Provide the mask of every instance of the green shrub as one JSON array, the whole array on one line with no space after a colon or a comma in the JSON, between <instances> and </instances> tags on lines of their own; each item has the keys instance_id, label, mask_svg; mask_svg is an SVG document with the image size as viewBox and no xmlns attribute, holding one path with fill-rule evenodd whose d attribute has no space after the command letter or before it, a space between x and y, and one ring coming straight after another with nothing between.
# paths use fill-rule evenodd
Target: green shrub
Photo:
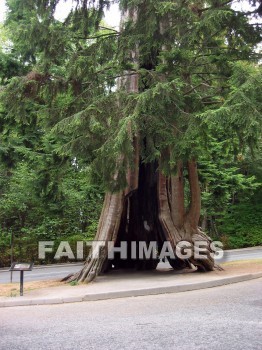
<instances>
[{"instance_id":1,"label":"green shrub","mask_svg":"<svg viewBox=\"0 0 262 350\"><path fill-rule=\"evenodd\" d=\"M221 233L221 237L219 237L225 245L225 248L241 248L253 246L262 245L262 204L255 204L248 202L232 206L231 210L223 218L223 220L218 227L219 232Z\"/></svg>"}]
</instances>

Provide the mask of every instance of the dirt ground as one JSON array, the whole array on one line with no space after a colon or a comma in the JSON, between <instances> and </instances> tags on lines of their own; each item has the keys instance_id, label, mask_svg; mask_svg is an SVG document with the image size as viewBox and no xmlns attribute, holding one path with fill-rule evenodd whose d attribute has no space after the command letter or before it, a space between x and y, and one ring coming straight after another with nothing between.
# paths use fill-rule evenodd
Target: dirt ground
<instances>
[{"instance_id":1,"label":"dirt ground","mask_svg":"<svg viewBox=\"0 0 262 350\"><path fill-rule=\"evenodd\" d=\"M223 269L222 271L216 270L208 273L222 276L226 276L253 273L262 272L262 259L253 259L255 260L242 261L228 262L220 265ZM39 289L54 287L60 286L66 284L57 280L48 280L46 281L38 281L26 282L24 286L24 292ZM19 287L20 289L19 283L10 283L6 284L0 284L0 296L15 297L19 295Z\"/></svg>"},{"instance_id":2,"label":"dirt ground","mask_svg":"<svg viewBox=\"0 0 262 350\"><path fill-rule=\"evenodd\" d=\"M256 259L252 260L248 260L236 261L224 263L220 265L224 270L224 271L214 271L211 273L215 273L223 275L239 274L246 273L244 274L262 272L262 259Z\"/></svg>"},{"instance_id":3,"label":"dirt ground","mask_svg":"<svg viewBox=\"0 0 262 350\"><path fill-rule=\"evenodd\" d=\"M24 292L33 290L47 288L61 285L64 284L57 280L49 280L45 281L36 281L26 282L24 285ZM20 284L18 283L9 283L7 284L0 284L0 296L4 296L13 297L19 296L20 292Z\"/></svg>"}]
</instances>

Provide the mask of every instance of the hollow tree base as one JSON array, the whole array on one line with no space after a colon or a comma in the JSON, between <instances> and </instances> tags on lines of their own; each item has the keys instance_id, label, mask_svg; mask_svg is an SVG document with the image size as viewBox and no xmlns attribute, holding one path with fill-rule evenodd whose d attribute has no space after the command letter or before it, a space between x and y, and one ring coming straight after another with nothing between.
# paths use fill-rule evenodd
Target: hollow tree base
<instances>
[{"instance_id":1,"label":"hollow tree base","mask_svg":"<svg viewBox=\"0 0 262 350\"><path fill-rule=\"evenodd\" d=\"M67 277L63 280L71 281L88 282L92 280L98 275L114 269L125 269L148 270L156 269L159 262L159 254L165 241L169 243L174 253L174 258L168 258L170 265L175 269L182 269L195 266L200 271L209 271L214 269L214 261L208 248L206 259L197 259L193 257L186 259L181 259L177 256L176 249L182 240L193 244L198 241L205 241L209 248L211 240L197 227L198 204L196 198L192 198L190 211L185 215L184 208L184 201L180 187L183 183L182 172L171 178L167 178L159 172L157 163L144 164L140 161L137 187L128 192L112 193L106 194L103 208L95 241L102 241L106 243L100 250L99 256L95 257L90 254L82 270L75 274ZM158 251L154 258L133 257L131 249L143 241L147 249L152 242L156 242ZM113 259L109 259L107 245L110 240L115 248L120 247L122 242L126 242L127 254L125 258L121 258L119 254L115 254ZM196 169L192 166L190 176L192 197L200 195L197 188L198 184Z\"/></svg>"}]
</instances>

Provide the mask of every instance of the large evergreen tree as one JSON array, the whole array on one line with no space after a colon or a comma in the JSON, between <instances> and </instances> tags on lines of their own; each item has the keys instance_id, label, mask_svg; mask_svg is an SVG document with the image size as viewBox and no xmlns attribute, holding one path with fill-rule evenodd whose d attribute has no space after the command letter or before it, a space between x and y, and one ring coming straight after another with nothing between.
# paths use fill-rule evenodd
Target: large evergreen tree
<instances>
[{"instance_id":1,"label":"large evergreen tree","mask_svg":"<svg viewBox=\"0 0 262 350\"><path fill-rule=\"evenodd\" d=\"M0 88L1 92L0 109L0 248L0 266L8 266L10 262L10 237L14 236L14 260L30 259L39 263L54 262L54 256L47 256L45 261L38 259L38 240L54 240L56 248L61 240L70 240L73 249L75 252L75 240L90 240L96 228L102 201L103 193L98 186L90 186L89 173L86 162L74 159L71 155L59 153L58 148L68 140L70 136L61 138L51 134L50 130L52 126L49 116L44 110L44 100L40 96L36 99L30 99L30 87L26 94L23 89L19 90L19 83L22 88L27 81L33 65L29 58L24 59L9 39L9 30L0 26ZM66 94L58 100L61 105L66 104L70 96ZM12 103L13 98L17 100L17 93L20 94L20 104Z\"/></svg>"},{"instance_id":2,"label":"large evergreen tree","mask_svg":"<svg viewBox=\"0 0 262 350\"><path fill-rule=\"evenodd\" d=\"M165 241L169 241L174 251L181 240L192 242L203 240L210 244L210 240L199 227L201 196L198 176L197 163L200 156L208 152L210 134L223 134L225 129L236 150L248 144L251 148L255 148L261 126L261 72L257 63L259 58L256 47L261 38L261 29L259 25L260 2L252 2L255 10L245 12L231 9L232 1L181 1L124 0L119 2L122 17L120 33L101 24L103 10L110 5L110 1L77 1L63 24L54 18L57 1L8 0L9 11L7 21L15 50L31 69L30 73L10 83L5 92L6 102L12 98L13 106L10 113L16 114L18 105L20 115L26 114L26 102L33 101L37 112L48 117L56 133L70 135L71 141L63 146L64 153L70 149L76 155L83 157L92 165L93 175L99 177L107 191L95 240L113 241L117 247L122 241L127 241L129 249L132 241L158 242L160 249ZM89 281L102 271L113 267L136 267L140 269L151 269L157 267L158 259L133 260L130 254L127 260L116 259L112 261L107 260L107 250L103 249L99 259L88 258L83 269L71 278L81 281ZM176 270L193 265L204 271L214 269L214 262L208 251L208 259L170 259L170 263ZM248 18L253 15L259 24L250 23Z\"/></svg>"}]
</instances>

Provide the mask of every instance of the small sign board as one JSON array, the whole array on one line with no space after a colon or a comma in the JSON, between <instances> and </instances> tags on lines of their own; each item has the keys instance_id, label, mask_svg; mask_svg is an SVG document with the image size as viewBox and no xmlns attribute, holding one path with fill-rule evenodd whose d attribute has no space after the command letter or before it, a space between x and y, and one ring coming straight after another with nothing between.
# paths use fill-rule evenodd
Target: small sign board
<instances>
[{"instance_id":1,"label":"small sign board","mask_svg":"<svg viewBox=\"0 0 262 350\"><path fill-rule=\"evenodd\" d=\"M12 263L11 267L10 267L9 271L20 271L20 296L23 296L23 292L24 276L24 271L31 271L33 267L34 263L30 262L32 263Z\"/></svg>"},{"instance_id":2,"label":"small sign board","mask_svg":"<svg viewBox=\"0 0 262 350\"><path fill-rule=\"evenodd\" d=\"M34 263L12 263L11 267L10 267L9 271L31 271L33 267Z\"/></svg>"}]
</instances>

